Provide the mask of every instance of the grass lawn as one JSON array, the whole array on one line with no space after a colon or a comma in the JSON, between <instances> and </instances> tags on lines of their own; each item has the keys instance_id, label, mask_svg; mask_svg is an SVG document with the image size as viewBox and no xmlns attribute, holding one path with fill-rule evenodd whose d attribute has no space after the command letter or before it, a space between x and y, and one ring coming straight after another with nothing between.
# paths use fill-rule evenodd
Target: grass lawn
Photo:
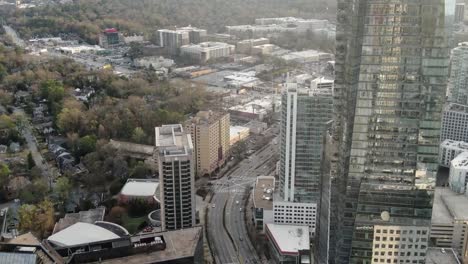
<instances>
[{"instance_id":1,"label":"grass lawn","mask_svg":"<svg viewBox=\"0 0 468 264\"><path fill-rule=\"evenodd\" d=\"M128 231L130 234L134 234L138 229L139 225L147 220L147 215L145 215L141 217L135 218L130 217L127 213L126 213L122 215L122 219L123 227L125 227Z\"/></svg>"}]
</instances>

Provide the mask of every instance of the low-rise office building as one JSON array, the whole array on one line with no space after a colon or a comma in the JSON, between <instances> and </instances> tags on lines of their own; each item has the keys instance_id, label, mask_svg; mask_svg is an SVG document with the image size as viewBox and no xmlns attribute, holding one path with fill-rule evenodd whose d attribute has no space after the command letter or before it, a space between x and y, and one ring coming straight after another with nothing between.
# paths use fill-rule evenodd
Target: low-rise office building
<instances>
[{"instance_id":1,"label":"low-rise office building","mask_svg":"<svg viewBox=\"0 0 468 264\"><path fill-rule=\"evenodd\" d=\"M271 263L280 264L307 264L311 263L310 256L310 240L307 226L299 225L266 224L266 236Z\"/></svg>"},{"instance_id":2,"label":"low-rise office building","mask_svg":"<svg viewBox=\"0 0 468 264\"><path fill-rule=\"evenodd\" d=\"M446 139L440 144L439 153L439 165L444 167L448 167L449 169L452 160L456 158L460 153L468 151L468 143L466 142Z\"/></svg>"},{"instance_id":3,"label":"low-rise office building","mask_svg":"<svg viewBox=\"0 0 468 264\"><path fill-rule=\"evenodd\" d=\"M460 259L467 255L468 223L468 198L464 195L456 193L449 188L437 188L436 187L432 214L430 238L434 246L444 248L452 248Z\"/></svg>"},{"instance_id":4,"label":"low-rise office building","mask_svg":"<svg viewBox=\"0 0 468 264\"><path fill-rule=\"evenodd\" d=\"M133 200L143 200L149 204L154 204L159 203L159 182L154 179L128 179L126 183L121 190L119 197L119 202L125 204L130 202Z\"/></svg>"},{"instance_id":5,"label":"low-rise office building","mask_svg":"<svg viewBox=\"0 0 468 264\"><path fill-rule=\"evenodd\" d=\"M273 210L273 197L275 185L275 176L258 176L253 191L253 204L254 206L253 211L253 215L255 226L258 231L264 232L266 224L274 223Z\"/></svg>"},{"instance_id":6,"label":"low-rise office building","mask_svg":"<svg viewBox=\"0 0 468 264\"><path fill-rule=\"evenodd\" d=\"M236 46L236 50L238 53L245 54L251 54L252 50L253 47L266 44L269 44L269 39L267 38L260 38L256 39L248 39L237 42Z\"/></svg>"},{"instance_id":7,"label":"low-rise office building","mask_svg":"<svg viewBox=\"0 0 468 264\"><path fill-rule=\"evenodd\" d=\"M454 159L451 162L449 178L449 184L451 189L456 192L462 194L466 192L467 181L468 175L468 152L463 152Z\"/></svg>"},{"instance_id":8,"label":"low-rise office building","mask_svg":"<svg viewBox=\"0 0 468 264\"><path fill-rule=\"evenodd\" d=\"M433 248L428 248L428 249L426 253L426 260L425 264L459 264L463 263L459 261L455 252L452 248L443 248L431 247Z\"/></svg>"},{"instance_id":9,"label":"low-rise office building","mask_svg":"<svg viewBox=\"0 0 468 264\"><path fill-rule=\"evenodd\" d=\"M291 202L283 201L279 198L274 200L273 205L273 216L275 224L304 225L308 227L309 235L313 239L315 236L318 215L317 214L318 207L317 203L307 203Z\"/></svg>"},{"instance_id":10,"label":"low-rise office building","mask_svg":"<svg viewBox=\"0 0 468 264\"><path fill-rule=\"evenodd\" d=\"M139 263L188 264L200 264L204 263L203 248L203 228L199 226L178 230L162 232L141 233L133 236L128 234L118 235L114 234L120 229L117 225L108 225L105 230L97 226L86 224L73 229L72 232L67 232L59 237L52 237L42 242L43 247L47 249L46 253L51 255L55 259L51 262L42 262L45 263L55 263L59 264L72 263L120 264ZM2 258L2 246L0 243L0 261Z\"/></svg>"},{"instance_id":11,"label":"low-rise office building","mask_svg":"<svg viewBox=\"0 0 468 264\"><path fill-rule=\"evenodd\" d=\"M197 44L192 44L181 46L180 51L181 49L181 56L184 56L190 59L199 63L206 63L207 61L219 58L228 57L235 52L235 46L226 43L218 42L204 42Z\"/></svg>"},{"instance_id":12,"label":"low-rise office building","mask_svg":"<svg viewBox=\"0 0 468 264\"><path fill-rule=\"evenodd\" d=\"M119 45L123 42L123 36L117 29L113 28L108 28L101 32L99 36L99 46L103 47L104 48L110 48L115 47Z\"/></svg>"}]
</instances>

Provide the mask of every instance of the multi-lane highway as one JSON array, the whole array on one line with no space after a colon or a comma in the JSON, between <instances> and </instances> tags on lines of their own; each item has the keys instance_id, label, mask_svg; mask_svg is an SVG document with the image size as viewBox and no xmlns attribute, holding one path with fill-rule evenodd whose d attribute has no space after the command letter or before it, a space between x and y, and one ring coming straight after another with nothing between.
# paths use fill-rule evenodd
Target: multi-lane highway
<instances>
[{"instance_id":1,"label":"multi-lane highway","mask_svg":"<svg viewBox=\"0 0 468 264\"><path fill-rule=\"evenodd\" d=\"M217 263L261 263L259 258L248 236L244 220L244 216L245 210L251 210L248 208L243 208L245 203L244 199L244 194L254 183L257 176L262 175L269 175L274 170L277 158L277 151L276 138L248 158L239 163L234 169L229 172L221 179L214 181L213 188L215 195L210 205L208 215L207 227L210 244ZM277 133L277 128L275 127L265 133Z\"/></svg>"}]
</instances>

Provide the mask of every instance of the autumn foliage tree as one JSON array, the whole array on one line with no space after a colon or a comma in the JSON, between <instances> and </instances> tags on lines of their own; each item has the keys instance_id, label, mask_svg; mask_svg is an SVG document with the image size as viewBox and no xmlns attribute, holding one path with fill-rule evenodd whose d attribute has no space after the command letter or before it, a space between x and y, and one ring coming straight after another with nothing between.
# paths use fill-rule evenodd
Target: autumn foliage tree
<instances>
[{"instance_id":1,"label":"autumn foliage tree","mask_svg":"<svg viewBox=\"0 0 468 264\"><path fill-rule=\"evenodd\" d=\"M52 202L48 200L45 200L36 205L25 204L20 207L18 211L19 219L19 230L22 232L26 232L30 231L35 235L40 238L44 238L48 236L51 232L54 226L55 222L54 213L55 213L54 208Z\"/></svg>"}]
</instances>

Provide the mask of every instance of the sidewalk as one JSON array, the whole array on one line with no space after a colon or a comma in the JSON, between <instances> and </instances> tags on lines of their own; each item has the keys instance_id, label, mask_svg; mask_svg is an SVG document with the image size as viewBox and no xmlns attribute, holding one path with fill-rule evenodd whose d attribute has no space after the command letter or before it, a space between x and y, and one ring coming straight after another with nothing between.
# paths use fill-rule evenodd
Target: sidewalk
<instances>
[{"instance_id":1,"label":"sidewalk","mask_svg":"<svg viewBox=\"0 0 468 264\"><path fill-rule=\"evenodd\" d=\"M208 235L206 223L207 203L211 198L211 194L209 193L206 197L204 201L202 197L201 197L197 195L196 198L197 210L199 211L200 223L203 227L204 232L203 237L204 262L205 263L210 264L215 263L212 257L211 248L210 250L208 239L207 237Z\"/></svg>"},{"instance_id":2,"label":"sidewalk","mask_svg":"<svg viewBox=\"0 0 468 264\"><path fill-rule=\"evenodd\" d=\"M262 262L263 263L267 264L269 263L264 254L263 253L264 244L265 244L264 236L256 231L256 228L252 220L253 218L253 211L254 210L250 209L253 208L252 190L249 194L248 199L248 203L245 212L246 212L245 217L246 226L249 237L252 243L252 245L255 245L255 249Z\"/></svg>"}]
</instances>

